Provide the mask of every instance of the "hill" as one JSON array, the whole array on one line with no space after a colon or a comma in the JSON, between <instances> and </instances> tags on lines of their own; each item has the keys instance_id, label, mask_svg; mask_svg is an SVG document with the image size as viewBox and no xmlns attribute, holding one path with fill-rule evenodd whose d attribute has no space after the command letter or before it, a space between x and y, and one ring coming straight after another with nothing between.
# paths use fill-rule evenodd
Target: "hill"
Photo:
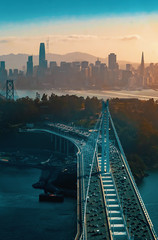
<instances>
[{"instance_id":1,"label":"hill","mask_svg":"<svg viewBox=\"0 0 158 240\"><path fill-rule=\"evenodd\" d=\"M56 61L58 64L59 65L61 61L71 62L76 61L87 61L90 63L95 63L98 57L94 56L90 54L79 52L71 52L73 53L68 53L63 55L57 54L53 54L51 53L47 54L47 58L48 62L51 61ZM27 59L29 55L27 54L11 54L7 55L1 55L0 57L0 61L5 61L6 63L6 69L13 68L17 68L21 70L25 70L26 69L26 65ZM124 69L126 64L126 63L130 63L136 68L137 68L139 64L137 63L132 63L128 61L120 61L118 60L119 65L121 69ZM38 65L38 55L34 55L33 58L34 65ZM99 58L100 61L107 64L107 58Z\"/></svg>"}]
</instances>

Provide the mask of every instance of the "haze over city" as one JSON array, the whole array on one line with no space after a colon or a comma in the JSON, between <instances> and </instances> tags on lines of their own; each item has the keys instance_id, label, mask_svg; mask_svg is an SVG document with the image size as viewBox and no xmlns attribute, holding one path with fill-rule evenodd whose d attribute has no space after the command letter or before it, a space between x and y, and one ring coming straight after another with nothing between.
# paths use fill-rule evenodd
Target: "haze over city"
<instances>
[{"instance_id":1,"label":"haze over city","mask_svg":"<svg viewBox=\"0 0 158 240\"><path fill-rule=\"evenodd\" d=\"M146 62L158 62L158 17L156 13L158 9L156 1L147 2L141 1L132 1L132 3L128 3L125 1L117 2L119 1L109 2L101 1L96 4L94 1L89 1L77 3L70 1L65 2L63 1L48 1L42 2L32 1L27 1L27 5L23 8L18 0L14 4L10 2L7 7L4 2L1 3L0 36L0 55L14 53L14 54L21 53L33 54L38 55L39 42L45 42L49 40L49 48L46 50L50 53L54 53L63 54L76 51L89 53L99 57L105 58L110 52L114 52L119 56L119 60L125 60L135 62L140 62L140 55L143 50L145 53Z\"/></svg>"}]
</instances>

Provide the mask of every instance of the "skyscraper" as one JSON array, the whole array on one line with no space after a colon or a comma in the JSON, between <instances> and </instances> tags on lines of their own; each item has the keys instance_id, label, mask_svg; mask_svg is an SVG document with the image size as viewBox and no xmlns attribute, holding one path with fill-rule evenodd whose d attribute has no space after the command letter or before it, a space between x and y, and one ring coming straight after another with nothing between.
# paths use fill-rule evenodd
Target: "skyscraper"
<instances>
[{"instance_id":1,"label":"skyscraper","mask_svg":"<svg viewBox=\"0 0 158 240\"><path fill-rule=\"evenodd\" d=\"M140 73L143 77L144 75L144 53L142 51L142 55L140 69Z\"/></svg>"},{"instance_id":2,"label":"skyscraper","mask_svg":"<svg viewBox=\"0 0 158 240\"><path fill-rule=\"evenodd\" d=\"M112 70L118 69L118 65L116 61L116 54L112 53L110 53L108 57L108 67L111 71Z\"/></svg>"},{"instance_id":3,"label":"skyscraper","mask_svg":"<svg viewBox=\"0 0 158 240\"><path fill-rule=\"evenodd\" d=\"M44 43L40 43L39 56L39 67L42 71L43 68L43 70L47 68L47 60L45 58L45 44Z\"/></svg>"},{"instance_id":4,"label":"skyscraper","mask_svg":"<svg viewBox=\"0 0 158 240\"><path fill-rule=\"evenodd\" d=\"M1 61L0 64L0 68L3 70L5 70L5 61Z\"/></svg>"},{"instance_id":5,"label":"skyscraper","mask_svg":"<svg viewBox=\"0 0 158 240\"><path fill-rule=\"evenodd\" d=\"M13 76L13 72L12 69L9 69L9 77L12 77Z\"/></svg>"},{"instance_id":6,"label":"skyscraper","mask_svg":"<svg viewBox=\"0 0 158 240\"><path fill-rule=\"evenodd\" d=\"M81 64L81 68L83 69L88 67L88 61L82 61Z\"/></svg>"},{"instance_id":7,"label":"skyscraper","mask_svg":"<svg viewBox=\"0 0 158 240\"><path fill-rule=\"evenodd\" d=\"M0 81L3 82L7 80L7 70L5 68L5 61L0 61Z\"/></svg>"},{"instance_id":8,"label":"skyscraper","mask_svg":"<svg viewBox=\"0 0 158 240\"><path fill-rule=\"evenodd\" d=\"M130 64L126 64L126 71L131 71L132 65Z\"/></svg>"},{"instance_id":9,"label":"skyscraper","mask_svg":"<svg viewBox=\"0 0 158 240\"><path fill-rule=\"evenodd\" d=\"M33 56L28 56L27 67L27 76L32 76L33 74Z\"/></svg>"},{"instance_id":10,"label":"skyscraper","mask_svg":"<svg viewBox=\"0 0 158 240\"><path fill-rule=\"evenodd\" d=\"M145 80L144 74L145 76L144 72L145 74L144 60L144 53L142 52L141 62L139 70L140 74L138 85L141 87L145 86L146 85Z\"/></svg>"}]
</instances>

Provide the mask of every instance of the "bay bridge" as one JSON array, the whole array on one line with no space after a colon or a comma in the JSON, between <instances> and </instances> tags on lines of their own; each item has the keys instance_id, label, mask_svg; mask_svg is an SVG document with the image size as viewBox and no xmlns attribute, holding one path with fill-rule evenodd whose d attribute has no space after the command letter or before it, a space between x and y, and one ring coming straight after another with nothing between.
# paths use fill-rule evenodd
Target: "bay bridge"
<instances>
[{"instance_id":1,"label":"bay bridge","mask_svg":"<svg viewBox=\"0 0 158 240\"><path fill-rule=\"evenodd\" d=\"M64 152L69 156L69 147L70 143L75 146L77 159L77 231L75 240L91 240L95 239L120 240L147 240L158 239L158 238L151 220L140 194L129 166L123 149L113 122L109 109L109 101L102 103L102 111L98 119L94 128L91 132L82 131L79 129L61 124L56 124L52 123L47 125L44 129L30 129L26 131L35 132L45 132L51 135L52 142L56 149L59 144L59 150ZM10 100L14 99L14 85L13 80L7 80L5 88L6 88L6 98Z\"/></svg>"},{"instance_id":2,"label":"bay bridge","mask_svg":"<svg viewBox=\"0 0 158 240\"><path fill-rule=\"evenodd\" d=\"M19 98L15 85L14 81L15 83L15 81L11 79L9 79L4 82L3 83L0 88L0 98L6 98L8 100L13 100Z\"/></svg>"},{"instance_id":3,"label":"bay bridge","mask_svg":"<svg viewBox=\"0 0 158 240\"><path fill-rule=\"evenodd\" d=\"M49 123L45 128L32 129L26 130L32 132L45 132L51 134L54 146L59 145L60 151L64 150L67 155L69 154L69 143L73 144L76 148L77 164L77 231L75 240L91 240L95 239L99 240L103 239L112 240L154 240L158 239L157 235L144 203L138 189L128 163L116 130L109 110L109 101L105 102L102 102L102 112L99 117L93 130L89 132L62 124Z\"/></svg>"}]
</instances>

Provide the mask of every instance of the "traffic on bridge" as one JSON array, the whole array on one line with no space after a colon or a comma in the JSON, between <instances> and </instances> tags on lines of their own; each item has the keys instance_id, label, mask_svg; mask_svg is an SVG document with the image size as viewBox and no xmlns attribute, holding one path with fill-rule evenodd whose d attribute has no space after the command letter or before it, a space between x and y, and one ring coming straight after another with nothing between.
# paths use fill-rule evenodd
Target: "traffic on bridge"
<instances>
[{"instance_id":1,"label":"traffic on bridge","mask_svg":"<svg viewBox=\"0 0 158 240\"><path fill-rule=\"evenodd\" d=\"M59 143L61 152L62 148L68 155L69 151L68 143L65 143L65 140L75 145L77 150L76 152L77 156L77 231L75 240L94 240L92 239L100 240L104 239L109 240L154 240L158 239L155 230L144 203L142 199L129 166L114 125L109 109L109 104L108 101L102 103L102 112L99 117L93 130L88 131L84 129L59 123L47 123L43 129L30 129L26 131L46 132L51 135L58 136L60 139ZM63 148L61 139L65 139L64 142ZM55 145L58 143L55 137Z\"/></svg>"}]
</instances>

